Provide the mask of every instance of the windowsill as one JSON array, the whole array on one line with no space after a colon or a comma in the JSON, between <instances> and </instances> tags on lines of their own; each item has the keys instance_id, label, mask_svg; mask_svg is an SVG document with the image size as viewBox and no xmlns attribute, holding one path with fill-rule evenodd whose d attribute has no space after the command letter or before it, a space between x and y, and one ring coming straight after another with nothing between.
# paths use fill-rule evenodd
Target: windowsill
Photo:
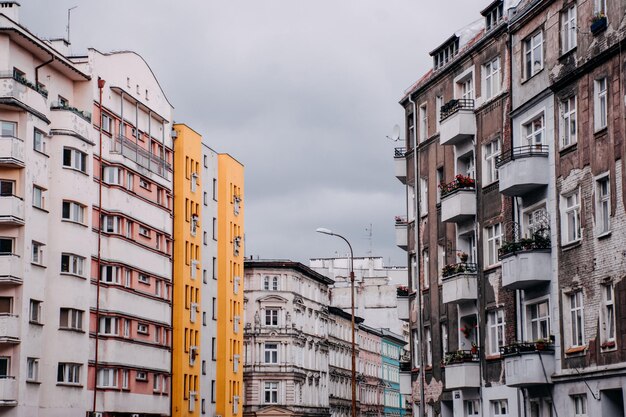
<instances>
[{"instance_id":1,"label":"windowsill","mask_svg":"<svg viewBox=\"0 0 626 417\"><path fill-rule=\"evenodd\" d=\"M31 265L34 266L38 267L39 268L45 269L48 267L46 266L38 263L32 262L31 261Z\"/></svg>"},{"instance_id":2,"label":"windowsill","mask_svg":"<svg viewBox=\"0 0 626 417\"><path fill-rule=\"evenodd\" d=\"M66 327L59 327L58 329L60 330L73 332L78 333L82 333L82 334L86 333L85 331L81 329L77 329Z\"/></svg>"},{"instance_id":3,"label":"windowsill","mask_svg":"<svg viewBox=\"0 0 626 417\"><path fill-rule=\"evenodd\" d=\"M46 213L49 214L49 211L43 208L33 205L32 207L38 210Z\"/></svg>"},{"instance_id":4,"label":"windowsill","mask_svg":"<svg viewBox=\"0 0 626 417\"><path fill-rule=\"evenodd\" d=\"M577 48L577 46L574 46L574 47L562 53L559 57L559 61L565 60L566 59L576 52Z\"/></svg>"},{"instance_id":5,"label":"windowsill","mask_svg":"<svg viewBox=\"0 0 626 417\"><path fill-rule=\"evenodd\" d=\"M71 387L74 388L83 388L83 385L79 383L71 383L61 382L57 382L57 386Z\"/></svg>"},{"instance_id":6,"label":"windowsill","mask_svg":"<svg viewBox=\"0 0 626 417\"><path fill-rule=\"evenodd\" d=\"M561 157L570 153L576 150L577 150L577 142L575 142L573 143L561 148L559 151L559 153Z\"/></svg>"},{"instance_id":7,"label":"windowsill","mask_svg":"<svg viewBox=\"0 0 626 417\"><path fill-rule=\"evenodd\" d=\"M530 76L526 78L521 81L521 85L523 85L531 80L539 74L543 72L545 67L545 66L541 68L541 69Z\"/></svg>"},{"instance_id":8,"label":"windowsill","mask_svg":"<svg viewBox=\"0 0 626 417\"><path fill-rule=\"evenodd\" d=\"M89 177L89 174L79 169L69 166L63 166L64 169L71 170L83 175Z\"/></svg>"},{"instance_id":9,"label":"windowsill","mask_svg":"<svg viewBox=\"0 0 626 417\"><path fill-rule=\"evenodd\" d=\"M29 319L29 324L35 325L43 327L44 324L43 323L30 320Z\"/></svg>"},{"instance_id":10,"label":"windowsill","mask_svg":"<svg viewBox=\"0 0 626 417\"><path fill-rule=\"evenodd\" d=\"M607 133L608 129L608 125L596 130L595 129L594 127L594 137L602 136L603 135Z\"/></svg>"},{"instance_id":11,"label":"windowsill","mask_svg":"<svg viewBox=\"0 0 626 417\"><path fill-rule=\"evenodd\" d=\"M597 239L600 240L610 237L612 232L611 230L608 231L603 233L597 236Z\"/></svg>"},{"instance_id":12,"label":"windowsill","mask_svg":"<svg viewBox=\"0 0 626 417\"><path fill-rule=\"evenodd\" d=\"M33 148L33 149L36 153L41 155L47 158L49 158L51 157L47 154L39 150Z\"/></svg>"},{"instance_id":13,"label":"windowsill","mask_svg":"<svg viewBox=\"0 0 626 417\"><path fill-rule=\"evenodd\" d=\"M32 380L26 380L26 383L29 384L37 385L41 385L41 382L40 381Z\"/></svg>"},{"instance_id":14,"label":"windowsill","mask_svg":"<svg viewBox=\"0 0 626 417\"><path fill-rule=\"evenodd\" d=\"M607 353L617 351L617 345L615 341L611 341L607 342L603 342L603 343L600 347L601 351L601 353ZM605 345L604 348L602 345Z\"/></svg>"},{"instance_id":15,"label":"windowsill","mask_svg":"<svg viewBox=\"0 0 626 417\"><path fill-rule=\"evenodd\" d=\"M572 355L583 354L587 348L587 346L578 346L574 347L571 347L565 350L565 355Z\"/></svg>"},{"instance_id":16,"label":"windowsill","mask_svg":"<svg viewBox=\"0 0 626 417\"><path fill-rule=\"evenodd\" d=\"M88 225L69 219L61 219L62 222L75 224L79 226L86 227L88 227Z\"/></svg>"},{"instance_id":17,"label":"windowsill","mask_svg":"<svg viewBox=\"0 0 626 417\"><path fill-rule=\"evenodd\" d=\"M85 280L87 279L87 277L80 275L75 274L67 272L61 272L60 275L65 276L67 276L79 278Z\"/></svg>"},{"instance_id":18,"label":"windowsill","mask_svg":"<svg viewBox=\"0 0 626 417\"><path fill-rule=\"evenodd\" d=\"M564 251L568 251L578 247L582 246L582 239L579 239L565 244L561 244L561 250Z\"/></svg>"}]
</instances>

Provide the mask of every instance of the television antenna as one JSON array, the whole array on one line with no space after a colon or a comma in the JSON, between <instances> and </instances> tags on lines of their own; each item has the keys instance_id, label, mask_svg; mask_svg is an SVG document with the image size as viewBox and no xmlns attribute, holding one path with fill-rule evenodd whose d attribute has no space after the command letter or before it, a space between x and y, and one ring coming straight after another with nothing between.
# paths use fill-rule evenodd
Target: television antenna
<instances>
[{"instance_id":1,"label":"television antenna","mask_svg":"<svg viewBox=\"0 0 626 417\"><path fill-rule=\"evenodd\" d=\"M74 6L68 9L67 24L67 42L70 43L70 24L71 12L72 10L77 8L79 6Z\"/></svg>"}]
</instances>

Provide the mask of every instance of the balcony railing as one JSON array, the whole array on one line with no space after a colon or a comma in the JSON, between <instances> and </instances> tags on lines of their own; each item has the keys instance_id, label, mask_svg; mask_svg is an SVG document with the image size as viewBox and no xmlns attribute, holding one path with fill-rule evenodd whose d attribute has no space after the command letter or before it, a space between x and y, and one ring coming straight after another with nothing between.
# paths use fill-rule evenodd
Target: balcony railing
<instances>
[{"instance_id":1,"label":"balcony railing","mask_svg":"<svg viewBox=\"0 0 626 417\"><path fill-rule=\"evenodd\" d=\"M0 79L11 78L21 84L41 94L44 98L48 98L48 91L41 86L39 86L25 78L24 76L18 74L13 71L5 71L0 73Z\"/></svg>"},{"instance_id":2,"label":"balcony railing","mask_svg":"<svg viewBox=\"0 0 626 417\"><path fill-rule=\"evenodd\" d=\"M461 189L475 189L475 180L469 176L465 176L458 174L455 178L455 180L447 184L442 182L439 187L441 194L441 198L452 194Z\"/></svg>"},{"instance_id":3,"label":"balcony railing","mask_svg":"<svg viewBox=\"0 0 626 417\"><path fill-rule=\"evenodd\" d=\"M443 363L445 365L468 363L479 362L479 348L474 348L471 350L459 350L452 352L447 353L444 358Z\"/></svg>"},{"instance_id":4,"label":"balcony railing","mask_svg":"<svg viewBox=\"0 0 626 417\"><path fill-rule=\"evenodd\" d=\"M114 141L113 151L118 153L134 161L139 165L160 176L166 178L167 176L167 171L171 170L171 166L165 159L153 154L142 148L135 142L123 136L119 135Z\"/></svg>"},{"instance_id":5,"label":"balcony railing","mask_svg":"<svg viewBox=\"0 0 626 417\"><path fill-rule=\"evenodd\" d=\"M406 148L404 147L396 147L394 150L394 158L404 158L406 153Z\"/></svg>"},{"instance_id":6,"label":"balcony railing","mask_svg":"<svg viewBox=\"0 0 626 417\"><path fill-rule=\"evenodd\" d=\"M451 264L447 265L442 268L442 277L444 278L463 273L470 274L476 274L478 269L476 263L458 263L456 264Z\"/></svg>"},{"instance_id":7,"label":"balcony railing","mask_svg":"<svg viewBox=\"0 0 626 417\"><path fill-rule=\"evenodd\" d=\"M510 152L506 154L502 155L496 157L496 167L499 168L511 161L517 159L538 156L548 156L549 152L549 146L545 145L531 145L527 146L523 146L512 148Z\"/></svg>"},{"instance_id":8,"label":"balcony railing","mask_svg":"<svg viewBox=\"0 0 626 417\"><path fill-rule=\"evenodd\" d=\"M440 122L444 120L454 114L463 109L468 110L474 110L474 99L453 99L441 106L440 113Z\"/></svg>"},{"instance_id":9,"label":"balcony railing","mask_svg":"<svg viewBox=\"0 0 626 417\"><path fill-rule=\"evenodd\" d=\"M554 346L550 340L545 341L540 339L534 342L517 342L510 345L500 347L500 353L503 357L506 356L517 355L525 353L544 352L542 351L550 352L554 352Z\"/></svg>"},{"instance_id":10,"label":"balcony railing","mask_svg":"<svg viewBox=\"0 0 626 417\"><path fill-rule=\"evenodd\" d=\"M78 109L78 108L70 106L66 103L59 102L55 102L50 105L50 110L62 110L69 111L75 114L83 119L88 122L91 122L92 118L91 113L84 111Z\"/></svg>"},{"instance_id":11,"label":"balcony railing","mask_svg":"<svg viewBox=\"0 0 626 417\"><path fill-rule=\"evenodd\" d=\"M523 238L509 242L504 242L498 251L499 259L518 252L549 249L551 248L551 244L548 229L548 236L543 235L542 231L537 231L529 238Z\"/></svg>"}]
</instances>

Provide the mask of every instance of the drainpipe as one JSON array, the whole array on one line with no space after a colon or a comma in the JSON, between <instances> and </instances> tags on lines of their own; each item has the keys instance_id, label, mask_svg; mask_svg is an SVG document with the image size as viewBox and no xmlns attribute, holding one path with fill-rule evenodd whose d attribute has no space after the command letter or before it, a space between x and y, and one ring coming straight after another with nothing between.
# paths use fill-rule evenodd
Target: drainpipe
<instances>
[{"instance_id":1,"label":"drainpipe","mask_svg":"<svg viewBox=\"0 0 626 417\"><path fill-rule=\"evenodd\" d=\"M54 55L51 54L51 56L49 60L35 67L35 84L38 88L39 84L39 69L53 62L54 60Z\"/></svg>"},{"instance_id":2,"label":"drainpipe","mask_svg":"<svg viewBox=\"0 0 626 417\"><path fill-rule=\"evenodd\" d=\"M120 148L120 153L123 157L123 151L125 136L124 113L124 90L121 90L120 99L120 119L121 119L119 136ZM115 144L116 140L114 137L114 142Z\"/></svg>"},{"instance_id":3,"label":"drainpipe","mask_svg":"<svg viewBox=\"0 0 626 417\"><path fill-rule=\"evenodd\" d=\"M97 382L99 351L99 329L100 307L101 260L102 223L102 184L103 180L102 175L102 137L103 135L102 118L101 118L99 130L99 155L98 159L100 167L98 190L99 223L98 232L97 257L97 272L96 295L96 321L95 344L94 373L94 386L92 412L95 413L96 409L97 391ZM102 103L103 89L106 81L98 77L99 101L99 107L102 115Z\"/></svg>"},{"instance_id":4,"label":"drainpipe","mask_svg":"<svg viewBox=\"0 0 626 417\"><path fill-rule=\"evenodd\" d=\"M414 237L415 243L414 247L415 257L415 266L413 272L413 276L417 293L416 298L418 305L418 336L419 344L418 367L420 370L420 416L425 417L425 395L424 391L425 377L424 362L422 345L423 337L423 321L421 291L421 283L419 279L420 244L419 221L419 199L420 193L419 187L418 174L417 135L417 109L416 102L412 100L410 93L408 99L413 106L413 159L414 181L414 196L413 200L414 206Z\"/></svg>"}]
</instances>

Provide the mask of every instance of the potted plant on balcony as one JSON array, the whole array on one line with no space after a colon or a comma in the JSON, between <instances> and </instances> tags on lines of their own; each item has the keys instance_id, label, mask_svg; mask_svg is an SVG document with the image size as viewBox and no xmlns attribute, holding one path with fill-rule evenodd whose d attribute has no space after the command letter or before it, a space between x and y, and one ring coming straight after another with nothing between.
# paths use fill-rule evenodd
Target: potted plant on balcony
<instances>
[{"instance_id":1,"label":"potted plant on balcony","mask_svg":"<svg viewBox=\"0 0 626 417\"><path fill-rule=\"evenodd\" d=\"M461 251L458 255L459 258L462 263L467 263L469 256L467 253Z\"/></svg>"},{"instance_id":2,"label":"potted plant on balcony","mask_svg":"<svg viewBox=\"0 0 626 417\"><path fill-rule=\"evenodd\" d=\"M548 341L545 340L547 339L540 338L535 341L535 347L537 351L542 351L546 350L546 348Z\"/></svg>"},{"instance_id":3,"label":"potted plant on balcony","mask_svg":"<svg viewBox=\"0 0 626 417\"><path fill-rule=\"evenodd\" d=\"M595 35L607 28L607 19L606 15L602 12L598 12L592 17L591 28L590 27L591 33Z\"/></svg>"}]
</instances>

